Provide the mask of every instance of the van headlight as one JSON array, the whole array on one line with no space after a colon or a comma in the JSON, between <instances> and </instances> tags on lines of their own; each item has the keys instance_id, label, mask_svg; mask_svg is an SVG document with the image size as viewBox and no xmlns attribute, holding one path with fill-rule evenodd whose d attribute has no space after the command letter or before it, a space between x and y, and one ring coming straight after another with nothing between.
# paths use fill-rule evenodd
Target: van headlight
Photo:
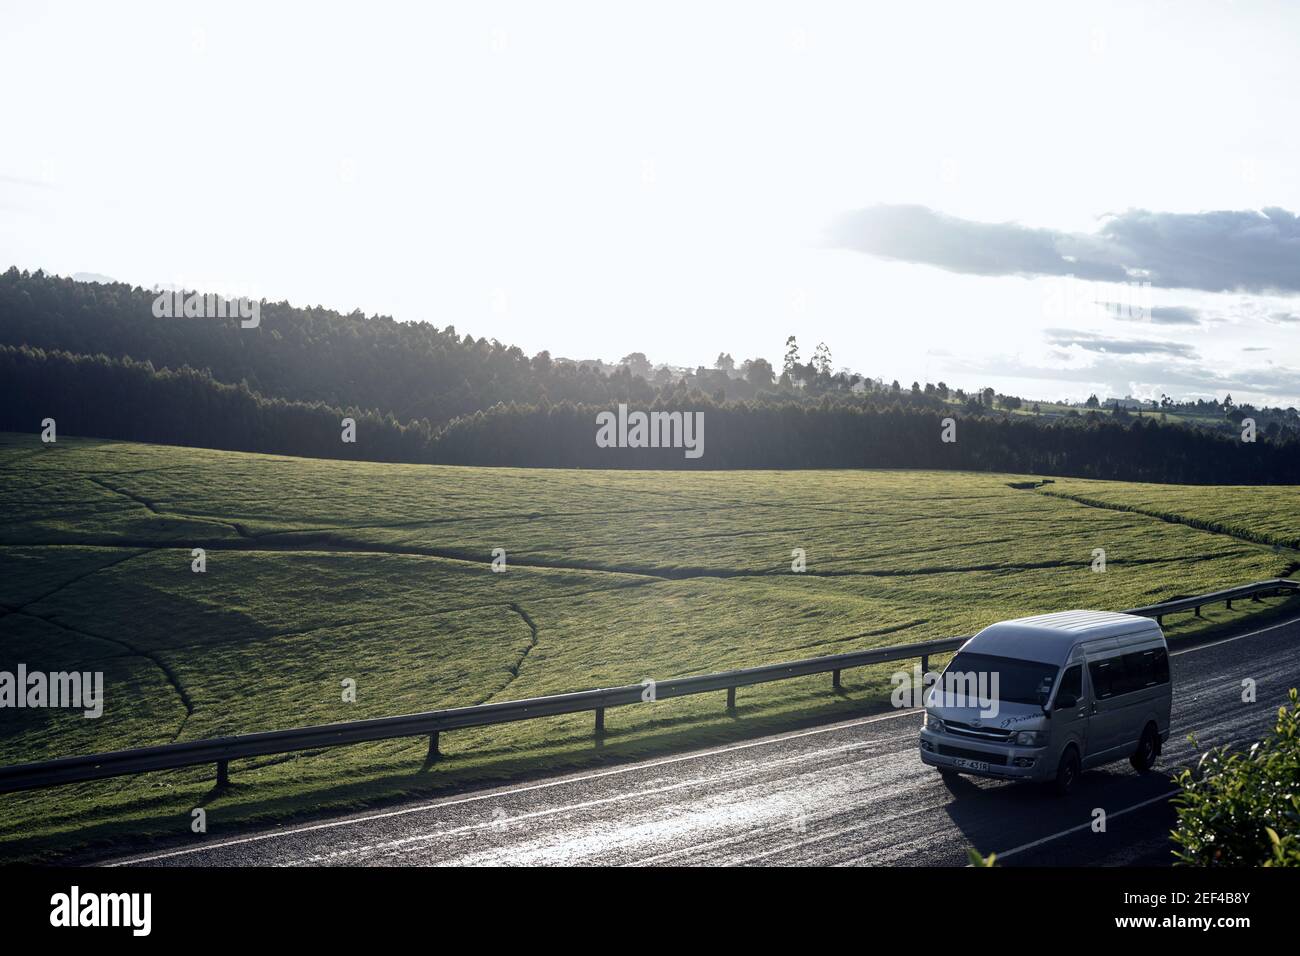
<instances>
[{"instance_id":1,"label":"van headlight","mask_svg":"<svg viewBox=\"0 0 1300 956\"><path fill-rule=\"evenodd\" d=\"M1048 732L1039 730L1041 731L1022 731L1016 732L1013 736L1012 741L1016 746L1031 747L1039 747L1046 746L1048 742Z\"/></svg>"},{"instance_id":2,"label":"van headlight","mask_svg":"<svg viewBox=\"0 0 1300 956\"><path fill-rule=\"evenodd\" d=\"M944 733L946 728L943 721L939 718L931 713L927 712L925 718L925 727L933 732L940 733Z\"/></svg>"}]
</instances>

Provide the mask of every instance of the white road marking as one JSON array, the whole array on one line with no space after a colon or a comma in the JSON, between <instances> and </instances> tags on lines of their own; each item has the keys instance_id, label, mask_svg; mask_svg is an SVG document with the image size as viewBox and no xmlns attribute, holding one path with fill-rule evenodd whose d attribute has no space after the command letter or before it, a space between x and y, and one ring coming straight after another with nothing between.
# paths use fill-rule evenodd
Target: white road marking
<instances>
[{"instance_id":1,"label":"white road marking","mask_svg":"<svg viewBox=\"0 0 1300 956\"><path fill-rule=\"evenodd\" d=\"M1218 646L1249 637L1255 636L1300 622L1300 618L1295 618L1277 624L1210 643L1171 652L1171 656L1176 656Z\"/></svg>"},{"instance_id":2,"label":"white road marking","mask_svg":"<svg viewBox=\"0 0 1300 956\"><path fill-rule=\"evenodd\" d=\"M1094 824L1091 820L1076 826L1005 851L996 852L996 858L1002 859L1039 846L1068 835L1090 828ZM1114 819L1125 814L1168 799L1180 791L1178 787L1165 793L1131 806L1108 814L1106 819Z\"/></svg>"}]
</instances>

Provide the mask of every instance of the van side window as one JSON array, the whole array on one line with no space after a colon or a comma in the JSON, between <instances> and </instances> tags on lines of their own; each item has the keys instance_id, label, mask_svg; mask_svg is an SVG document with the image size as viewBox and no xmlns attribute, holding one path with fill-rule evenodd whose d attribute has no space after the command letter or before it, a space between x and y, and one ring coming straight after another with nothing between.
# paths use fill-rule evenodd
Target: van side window
<instances>
[{"instance_id":1,"label":"van side window","mask_svg":"<svg viewBox=\"0 0 1300 956\"><path fill-rule=\"evenodd\" d=\"M1114 695L1115 691L1112 685L1116 670L1116 665L1120 663L1119 658L1108 658L1110 659L1088 661L1088 665L1094 694L1097 699L1104 700Z\"/></svg>"},{"instance_id":2,"label":"van side window","mask_svg":"<svg viewBox=\"0 0 1300 956\"><path fill-rule=\"evenodd\" d=\"M1123 656L1126 678L1126 691L1139 690L1169 681L1167 653L1163 648L1131 653Z\"/></svg>"},{"instance_id":3,"label":"van side window","mask_svg":"<svg viewBox=\"0 0 1300 956\"><path fill-rule=\"evenodd\" d=\"M1078 700L1082 698L1082 666L1077 664L1067 668L1062 677L1057 693L1057 701L1063 696L1071 696Z\"/></svg>"},{"instance_id":4,"label":"van side window","mask_svg":"<svg viewBox=\"0 0 1300 956\"><path fill-rule=\"evenodd\" d=\"M1165 648L1157 648L1154 653L1154 664L1156 676L1156 683L1161 684L1169 683L1170 679L1170 673L1167 652Z\"/></svg>"},{"instance_id":5,"label":"van side window","mask_svg":"<svg viewBox=\"0 0 1300 956\"><path fill-rule=\"evenodd\" d=\"M1095 695L1098 700L1129 693L1162 684L1167 684L1170 679L1167 652L1163 647L1149 650L1134 652L1115 657L1088 662Z\"/></svg>"}]
</instances>

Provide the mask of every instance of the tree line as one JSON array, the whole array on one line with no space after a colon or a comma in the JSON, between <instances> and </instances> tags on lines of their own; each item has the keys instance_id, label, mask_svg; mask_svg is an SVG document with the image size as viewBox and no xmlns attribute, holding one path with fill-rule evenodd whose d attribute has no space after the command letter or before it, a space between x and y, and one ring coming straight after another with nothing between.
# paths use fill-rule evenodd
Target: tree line
<instances>
[{"instance_id":1,"label":"tree line","mask_svg":"<svg viewBox=\"0 0 1300 956\"><path fill-rule=\"evenodd\" d=\"M1005 472L1158 482L1220 484L1287 484L1300 475L1300 442L1293 439L1241 441L1239 437L1145 418L1123 422L1097 414L1045 424L1023 416L991 416L859 395L822 398L817 404L780 398L717 402L697 389L679 389L639 406L652 411L703 412L703 455L690 460L677 448L598 448L596 414L610 409L610 403L499 403L436 427L426 420L402 421L386 410L264 396L246 384L221 383L205 368L158 369L149 361L0 345L0 430L38 433L45 418L55 418L59 435L77 435L314 457L453 464L554 467L680 469L918 468ZM342 418L356 420L356 444L341 441ZM948 418L956 441L940 440Z\"/></svg>"},{"instance_id":2,"label":"tree line","mask_svg":"<svg viewBox=\"0 0 1300 956\"><path fill-rule=\"evenodd\" d=\"M872 407L900 404L937 410L957 404L969 413L1040 412L1038 405L986 388L967 393L944 383L889 383L843 369L834 372L830 347L821 341L805 363L795 335L787 337L783 362L778 369L761 357L738 362L727 352L720 353L712 368L678 369L652 365L643 352L630 353L614 366L595 360L558 359L543 350L530 358L516 347L423 322L398 322L390 317L260 301L258 326L245 329L237 318L161 318L154 314L155 291L120 283L89 283L11 268L0 275L0 344L148 361L156 368L207 370L217 382L246 385L261 396L340 407L353 405L390 412L399 422L426 421L434 428L502 401L536 405L655 401L698 388L716 403L738 400L819 402L822 397L860 396ZM1252 416L1269 435L1300 430L1297 411L1208 402L1176 403L1165 397L1159 410L1204 416L1197 424L1229 432L1241 417ZM1123 420L1129 413L1118 405L1104 410L1094 395L1088 406Z\"/></svg>"}]
</instances>

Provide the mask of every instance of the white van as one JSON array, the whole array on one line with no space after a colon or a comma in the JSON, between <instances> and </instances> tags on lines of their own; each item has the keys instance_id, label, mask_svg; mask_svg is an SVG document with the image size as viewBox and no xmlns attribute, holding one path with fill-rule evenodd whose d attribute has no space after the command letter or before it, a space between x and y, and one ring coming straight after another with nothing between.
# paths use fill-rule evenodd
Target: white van
<instances>
[{"instance_id":1,"label":"white van","mask_svg":"<svg viewBox=\"0 0 1300 956\"><path fill-rule=\"evenodd\" d=\"M920 759L944 773L965 773L987 777L1052 782L1060 793L1070 792L1084 769L1128 757L1139 773L1149 771L1169 734L1172 689L1166 640L1153 619L1119 613L1076 610L1017 619L990 625L965 643L926 694L924 723L920 737Z\"/></svg>"}]
</instances>

